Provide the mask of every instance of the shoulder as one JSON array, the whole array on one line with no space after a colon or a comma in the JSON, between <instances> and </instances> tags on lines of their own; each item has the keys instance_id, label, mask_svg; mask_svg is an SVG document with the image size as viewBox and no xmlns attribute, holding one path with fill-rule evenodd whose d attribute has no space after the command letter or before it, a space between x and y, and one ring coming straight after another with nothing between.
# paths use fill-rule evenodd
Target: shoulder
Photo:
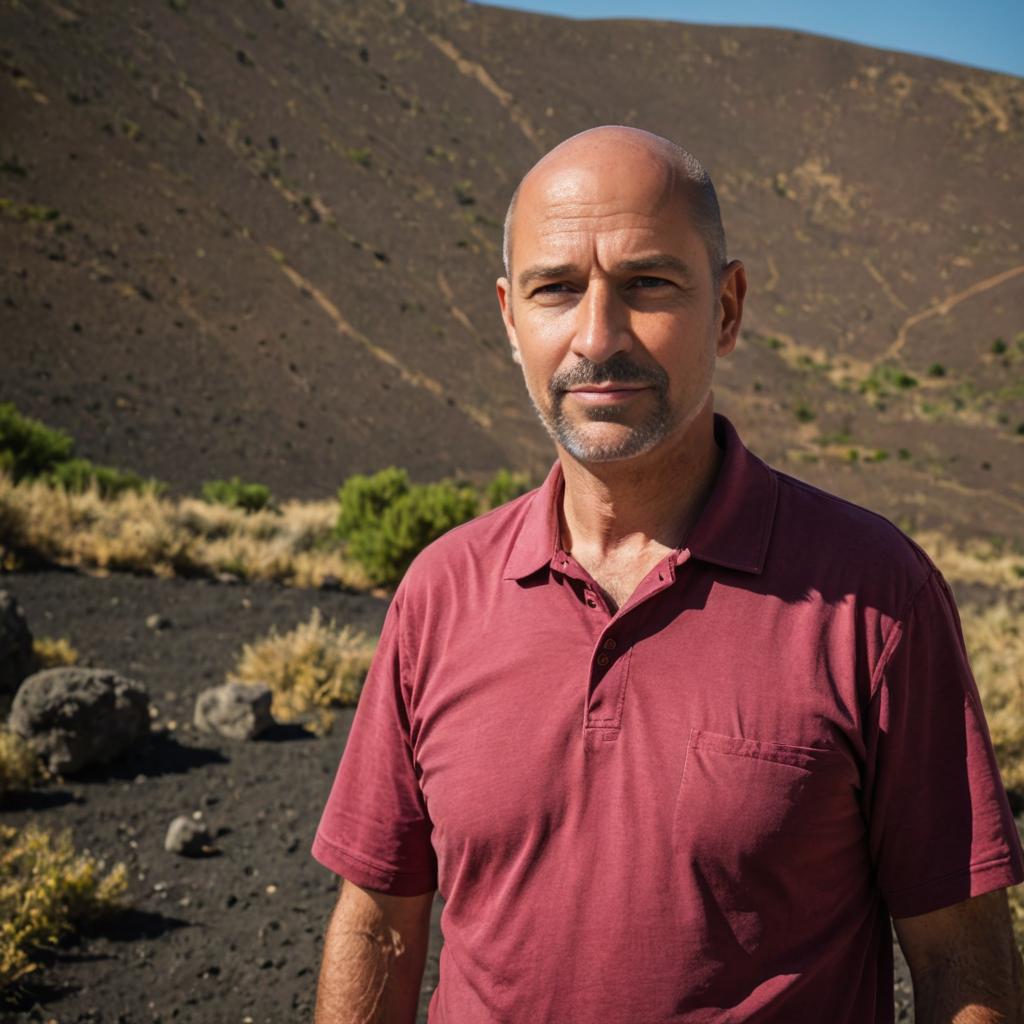
<instances>
[{"instance_id":1,"label":"shoulder","mask_svg":"<svg viewBox=\"0 0 1024 1024\"><path fill-rule=\"evenodd\" d=\"M806 573L812 583L828 590L858 594L871 602L880 601L895 615L907 607L921 587L937 573L934 564L921 547L884 516L773 468L778 484L778 498L771 545L771 558L788 561L797 571Z\"/></svg>"},{"instance_id":2,"label":"shoulder","mask_svg":"<svg viewBox=\"0 0 1024 1024\"><path fill-rule=\"evenodd\" d=\"M439 591L448 591L466 598L471 595L472 585L488 578L500 579L527 516L541 490L536 489L450 530L422 550L413 561L400 584L399 593L405 604Z\"/></svg>"}]
</instances>

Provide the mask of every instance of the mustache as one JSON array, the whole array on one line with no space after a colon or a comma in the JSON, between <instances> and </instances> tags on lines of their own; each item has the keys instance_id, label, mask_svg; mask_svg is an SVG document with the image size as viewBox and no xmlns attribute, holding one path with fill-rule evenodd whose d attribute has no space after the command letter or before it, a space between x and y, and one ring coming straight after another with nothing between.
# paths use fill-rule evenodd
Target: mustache
<instances>
[{"instance_id":1,"label":"mustache","mask_svg":"<svg viewBox=\"0 0 1024 1024\"><path fill-rule=\"evenodd\" d=\"M549 391L553 394L566 391L571 388L589 384L622 383L646 383L663 390L668 385L668 374L660 367L646 367L638 365L623 353L617 353L607 360L598 364L583 358L571 366L554 374L549 383Z\"/></svg>"}]
</instances>

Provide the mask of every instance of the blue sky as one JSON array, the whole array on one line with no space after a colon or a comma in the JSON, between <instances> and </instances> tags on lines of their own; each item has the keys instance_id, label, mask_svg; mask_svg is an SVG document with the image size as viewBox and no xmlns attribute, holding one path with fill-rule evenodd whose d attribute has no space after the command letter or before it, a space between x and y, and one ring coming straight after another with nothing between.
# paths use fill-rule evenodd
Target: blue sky
<instances>
[{"instance_id":1,"label":"blue sky","mask_svg":"<svg viewBox=\"0 0 1024 1024\"><path fill-rule=\"evenodd\" d=\"M1024 0L981 0L973 4L962 0L864 0L855 4L846 0L782 0L771 5L753 0L736 0L724 7L682 0L501 0L498 6L576 17L607 18L628 17L797 29L889 49L905 51L1024 76Z\"/></svg>"}]
</instances>

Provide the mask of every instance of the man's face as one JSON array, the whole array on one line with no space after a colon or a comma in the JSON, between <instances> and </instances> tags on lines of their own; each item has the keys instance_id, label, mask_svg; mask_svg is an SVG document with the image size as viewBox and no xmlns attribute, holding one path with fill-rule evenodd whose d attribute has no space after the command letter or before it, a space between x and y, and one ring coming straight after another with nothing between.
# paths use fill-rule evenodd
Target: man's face
<instances>
[{"instance_id":1,"label":"man's face","mask_svg":"<svg viewBox=\"0 0 1024 1024\"><path fill-rule=\"evenodd\" d=\"M589 160L537 172L523 186L517 204L512 242L512 280L498 281L499 300L511 344L524 372L527 389L545 427L559 445L581 462L603 462L640 456L670 437L681 436L702 410L708 409L715 357L732 350L736 330L723 331L722 307L702 239L691 224L686 203L663 164L636 152L617 160Z\"/></svg>"}]
</instances>

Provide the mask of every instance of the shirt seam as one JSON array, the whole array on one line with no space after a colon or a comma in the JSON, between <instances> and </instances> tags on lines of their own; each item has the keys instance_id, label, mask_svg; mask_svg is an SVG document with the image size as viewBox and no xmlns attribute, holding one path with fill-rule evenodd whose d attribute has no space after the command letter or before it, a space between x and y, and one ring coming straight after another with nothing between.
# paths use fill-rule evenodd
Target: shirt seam
<instances>
[{"instance_id":1,"label":"shirt seam","mask_svg":"<svg viewBox=\"0 0 1024 1024\"><path fill-rule=\"evenodd\" d=\"M911 594L887 631L881 653L874 669L871 674L869 700L873 700L881 687L881 679L905 633L905 626L919 597L926 587L938 574L938 570L933 566Z\"/></svg>"},{"instance_id":2,"label":"shirt seam","mask_svg":"<svg viewBox=\"0 0 1024 1024\"><path fill-rule=\"evenodd\" d=\"M424 868L413 870L407 870L384 865L383 863L356 853L350 849L340 845L329 839L321 833L317 833L317 838L332 850L344 857L351 859L372 870L393 876L404 876L415 877L431 873L431 868Z\"/></svg>"},{"instance_id":3,"label":"shirt seam","mask_svg":"<svg viewBox=\"0 0 1024 1024\"><path fill-rule=\"evenodd\" d=\"M886 893L887 900L906 895L944 883L952 879L970 876L984 869L1014 864L1012 853L1008 852L996 857L981 861L973 862L968 866L932 879L921 882Z\"/></svg>"}]
</instances>

